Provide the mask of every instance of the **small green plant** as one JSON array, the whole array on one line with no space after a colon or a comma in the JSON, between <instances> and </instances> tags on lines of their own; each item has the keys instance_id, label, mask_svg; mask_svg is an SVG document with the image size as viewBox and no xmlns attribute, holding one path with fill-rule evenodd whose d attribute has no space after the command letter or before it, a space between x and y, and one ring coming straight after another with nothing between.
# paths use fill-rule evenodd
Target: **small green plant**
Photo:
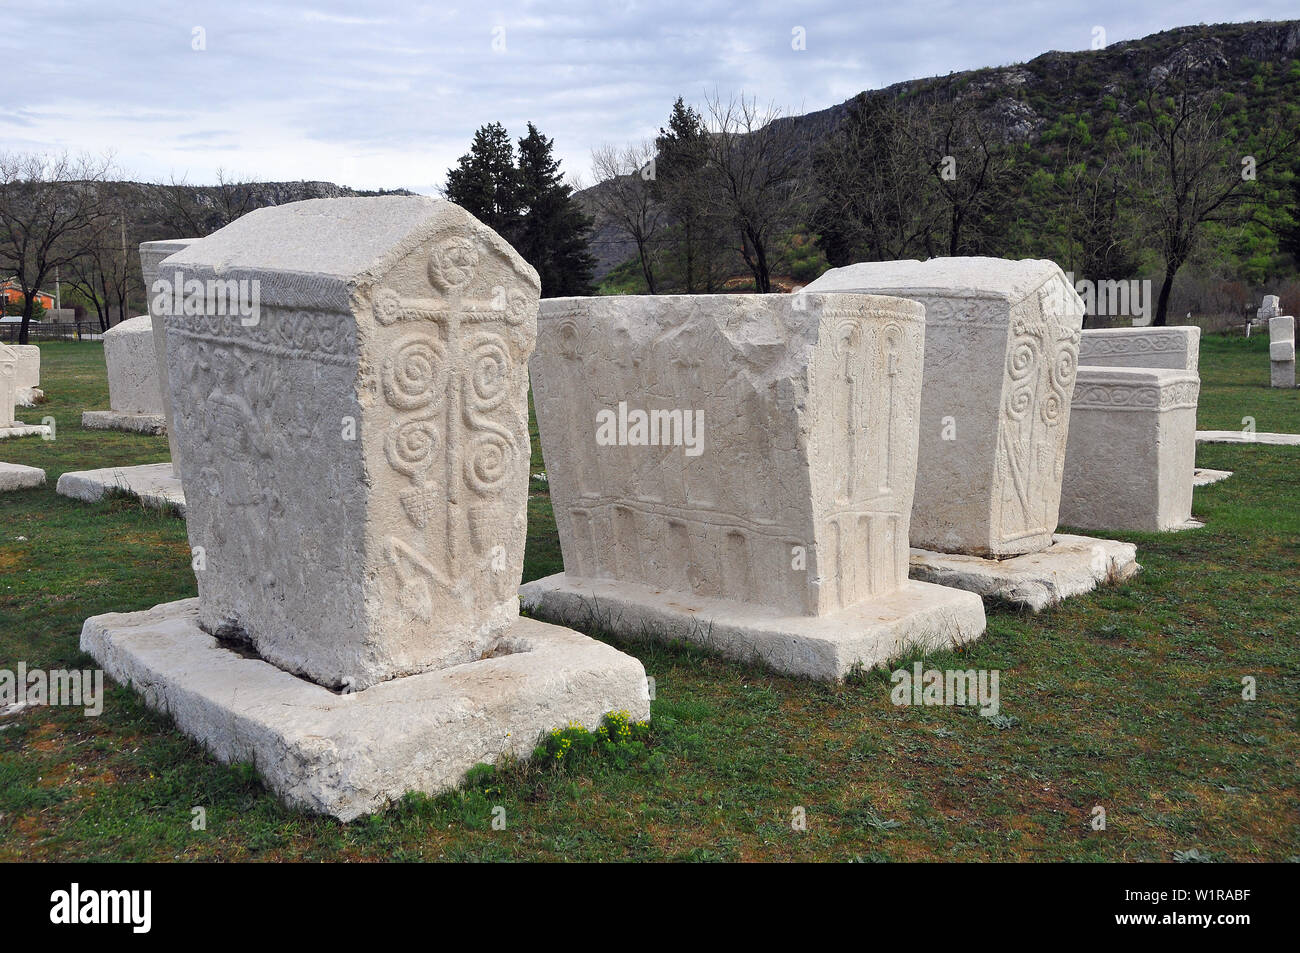
<instances>
[{"instance_id":1,"label":"small green plant","mask_svg":"<svg viewBox=\"0 0 1300 953\"><path fill-rule=\"evenodd\" d=\"M650 732L650 722L632 722L627 711L616 711L607 714L594 733L579 723L571 722L563 729L553 729L534 751L534 757L539 763L560 766L575 764L595 756L611 757L621 767L644 756Z\"/></svg>"}]
</instances>

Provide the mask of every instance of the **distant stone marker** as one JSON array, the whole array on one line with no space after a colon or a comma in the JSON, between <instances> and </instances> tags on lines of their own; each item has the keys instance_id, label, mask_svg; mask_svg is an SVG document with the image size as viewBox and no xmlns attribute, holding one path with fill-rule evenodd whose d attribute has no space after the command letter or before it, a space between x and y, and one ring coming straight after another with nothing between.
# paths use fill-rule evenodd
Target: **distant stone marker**
<instances>
[{"instance_id":1,"label":"distant stone marker","mask_svg":"<svg viewBox=\"0 0 1300 953\"><path fill-rule=\"evenodd\" d=\"M1270 339L1270 375L1271 386L1275 388L1294 388L1296 384L1295 359L1295 318L1291 316L1274 316L1269 319Z\"/></svg>"},{"instance_id":2,"label":"distant stone marker","mask_svg":"<svg viewBox=\"0 0 1300 953\"><path fill-rule=\"evenodd\" d=\"M782 672L832 680L884 662L915 645L938 649L971 641L985 629L982 604L968 593L908 580L908 526L915 475L922 350L922 309L913 302L879 296L802 294L596 297L543 300L538 351L532 362L535 406L565 571L520 587L521 600L534 614L558 621L585 619L628 637L688 638L724 655L762 662Z\"/></svg>"},{"instance_id":3,"label":"distant stone marker","mask_svg":"<svg viewBox=\"0 0 1300 953\"><path fill-rule=\"evenodd\" d=\"M502 238L452 203L417 196L307 201L253 212L167 259L185 282L256 281L259 314L168 313L166 351L174 422L185 470L187 521L200 597L137 613L87 619L81 642L116 678L147 687L146 698L223 760L251 762L287 802L347 819L375 810L413 790L433 793L457 784L474 764L530 754L543 733L575 722L593 730L607 712L625 710L635 721L649 717L649 689L639 661L575 632L519 616L516 591L522 571L528 486L527 360L536 341L537 275Z\"/></svg>"},{"instance_id":4,"label":"distant stone marker","mask_svg":"<svg viewBox=\"0 0 1300 953\"><path fill-rule=\"evenodd\" d=\"M1049 261L958 257L916 261L867 262L829 270L805 289L805 293L838 291L894 295L918 301L926 308L924 377L920 415L920 446L911 533L913 577L951 585L969 584L975 590L1031 605L1053 587L1040 585L1042 573L1073 573L1077 563L1095 567L1094 583L1135 571L1131 550L1107 541L1094 541L1106 558L1083 557L1079 546L1056 546L1055 536L1084 304L1059 267ZM937 560L938 552L990 560L986 573L951 572L952 560ZM1013 565L1008 557L1036 557ZM1003 579L991 593L987 579Z\"/></svg>"},{"instance_id":5,"label":"distant stone marker","mask_svg":"<svg viewBox=\"0 0 1300 953\"><path fill-rule=\"evenodd\" d=\"M158 369L153 346L152 328L149 316L144 314L122 322L104 332L104 356L107 369L111 411L84 411L82 418L83 427L95 429L116 429L158 435L166 429Z\"/></svg>"},{"instance_id":6,"label":"distant stone marker","mask_svg":"<svg viewBox=\"0 0 1300 953\"><path fill-rule=\"evenodd\" d=\"M40 369L41 359L39 347L35 345L10 345L17 358L15 385L16 389L15 401L18 406L33 407L45 395L40 388Z\"/></svg>"},{"instance_id":7,"label":"distant stone marker","mask_svg":"<svg viewBox=\"0 0 1300 953\"><path fill-rule=\"evenodd\" d=\"M18 392L19 356L13 347L0 343L0 439L35 435L49 436L51 432L47 425L28 425L15 418L15 406Z\"/></svg>"}]
</instances>

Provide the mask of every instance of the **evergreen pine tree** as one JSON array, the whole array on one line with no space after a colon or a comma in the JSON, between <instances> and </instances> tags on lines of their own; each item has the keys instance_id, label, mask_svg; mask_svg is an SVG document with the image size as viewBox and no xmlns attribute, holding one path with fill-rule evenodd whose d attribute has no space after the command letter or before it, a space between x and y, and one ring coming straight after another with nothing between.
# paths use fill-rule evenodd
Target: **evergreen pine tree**
<instances>
[{"instance_id":1,"label":"evergreen pine tree","mask_svg":"<svg viewBox=\"0 0 1300 953\"><path fill-rule=\"evenodd\" d=\"M581 211L559 169L560 161L553 157L553 140L541 135L533 124L528 123L528 136L519 139L517 176L519 205L523 211L523 223L514 247L539 273L544 298L589 294L595 259L588 253L588 233L593 220Z\"/></svg>"}]
</instances>

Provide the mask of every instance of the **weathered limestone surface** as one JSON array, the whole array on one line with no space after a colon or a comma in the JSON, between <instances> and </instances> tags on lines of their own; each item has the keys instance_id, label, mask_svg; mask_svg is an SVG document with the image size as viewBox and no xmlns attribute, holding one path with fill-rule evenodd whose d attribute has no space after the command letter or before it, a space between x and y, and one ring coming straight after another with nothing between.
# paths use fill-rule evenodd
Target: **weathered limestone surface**
<instances>
[{"instance_id":1,"label":"weathered limestone surface","mask_svg":"<svg viewBox=\"0 0 1300 953\"><path fill-rule=\"evenodd\" d=\"M1099 585L1122 582L1140 571L1134 544L1061 533L1054 536L1052 544L1046 551L999 560L987 559L968 555L939 553L916 549L912 551L911 573L914 577L943 585L966 589L983 597L1026 607L1036 612L1070 597L1091 591Z\"/></svg>"},{"instance_id":2,"label":"weathered limestone surface","mask_svg":"<svg viewBox=\"0 0 1300 953\"><path fill-rule=\"evenodd\" d=\"M49 436L50 428L44 425L28 425L15 418L15 406L18 394L17 386L19 358L14 348L8 345L0 344L0 439L36 435Z\"/></svg>"},{"instance_id":3,"label":"weathered limestone surface","mask_svg":"<svg viewBox=\"0 0 1300 953\"><path fill-rule=\"evenodd\" d=\"M1196 439L1198 443L1208 443L1258 444L1281 446L1300 446L1300 434L1245 431L1223 431L1215 430L1205 431L1197 430Z\"/></svg>"},{"instance_id":4,"label":"weathered limestone surface","mask_svg":"<svg viewBox=\"0 0 1300 953\"><path fill-rule=\"evenodd\" d=\"M187 247L198 239L190 238L142 242L139 247L143 284L146 290L159 383L174 476L178 479L182 479L182 463L176 438L172 425L172 408L166 357L165 309L159 305L172 293L172 277L161 276L163 280L158 284L163 261L169 256Z\"/></svg>"},{"instance_id":5,"label":"weathered limestone surface","mask_svg":"<svg viewBox=\"0 0 1300 953\"><path fill-rule=\"evenodd\" d=\"M1059 518L1067 526L1096 530L1161 532L1201 526L1191 516L1195 462L1196 412L1200 379L1193 371L1134 367L1101 367L1081 365L1077 372Z\"/></svg>"},{"instance_id":6,"label":"weathered limestone surface","mask_svg":"<svg viewBox=\"0 0 1300 953\"><path fill-rule=\"evenodd\" d=\"M1079 365L1122 367L1162 368L1198 372L1201 329L1195 326L1091 329L1082 331L1078 360Z\"/></svg>"},{"instance_id":7,"label":"weathered limestone surface","mask_svg":"<svg viewBox=\"0 0 1300 953\"><path fill-rule=\"evenodd\" d=\"M383 680L476 660L491 650L517 617L516 587L522 570L528 476L527 361L535 342L538 287L534 271L501 239L452 203L387 198L309 201L255 211L167 259L187 282L219 278L260 282L261 317L249 327L236 316L166 317L168 374L185 478L189 540L207 552L208 569L199 574L200 622L207 631L248 640L269 662L327 685L367 686Z\"/></svg>"},{"instance_id":8,"label":"weathered limestone surface","mask_svg":"<svg viewBox=\"0 0 1300 953\"><path fill-rule=\"evenodd\" d=\"M1265 320L1281 315L1280 304L1280 297L1277 295L1264 295L1261 306L1257 311L1257 318Z\"/></svg>"},{"instance_id":9,"label":"weathered limestone surface","mask_svg":"<svg viewBox=\"0 0 1300 953\"><path fill-rule=\"evenodd\" d=\"M648 685L640 662L577 633L518 617L517 587L522 571L529 461L527 360L536 340L538 276L505 241L456 205L419 196L308 201L258 210L168 258L166 267L189 282L255 281L261 308L253 321L209 307L165 315L166 351L175 428L185 469L187 525L198 566L199 598L138 613L95 617L83 627L82 646L222 759L252 761L288 802L347 819L378 808L411 789L435 793L459 782L470 765L532 750L542 732L576 721L592 728L612 709L649 717ZM230 642L256 650L258 659L230 650Z\"/></svg>"},{"instance_id":10,"label":"weathered limestone surface","mask_svg":"<svg viewBox=\"0 0 1300 953\"><path fill-rule=\"evenodd\" d=\"M186 505L181 483L175 476L170 462L134 466L106 468L84 471L69 471L61 474L56 484L56 492L63 496L88 502L99 502L109 490L119 490L137 498L145 505L163 509L173 505L181 516L185 515Z\"/></svg>"},{"instance_id":11,"label":"weathered limestone surface","mask_svg":"<svg viewBox=\"0 0 1300 953\"><path fill-rule=\"evenodd\" d=\"M627 710L633 721L649 718L649 698L644 669L634 658L570 630L521 617L492 657L466 665L380 683L362 692L342 695L224 647L199 628L197 600L189 599L134 613L99 615L85 621L80 646L96 658L111 677L140 691L149 705L170 715L182 731L198 739L219 761L255 764L269 787L292 806L349 820L381 809L413 789L433 793L457 786L471 767L507 756L526 759L542 734L574 722L594 731L608 711Z\"/></svg>"},{"instance_id":12,"label":"weathered limestone surface","mask_svg":"<svg viewBox=\"0 0 1300 953\"><path fill-rule=\"evenodd\" d=\"M15 401L18 406L32 407L43 394L40 388L40 348L35 345L16 345L10 345L17 358L15 386Z\"/></svg>"},{"instance_id":13,"label":"weathered limestone surface","mask_svg":"<svg viewBox=\"0 0 1300 953\"><path fill-rule=\"evenodd\" d=\"M46 478L44 469L29 466L0 462L0 492L38 487L44 485Z\"/></svg>"},{"instance_id":14,"label":"weathered limestone surface","mask_svg":"<svg viewBox=\"0 0 1300 953\"><path fill-rule=\"evenodd\" d=\"M980 258L944 258L927 261L868 262L830 270L802 292L861 292L895 295L921 302L926 308L924 378L921 401L919 461L911 525L911 544L929 550L1002 557L1047 549L1056 527L1071 401L1084 306L1060 269L1051 261Z\"/></svg>"},{"instance_id":15,"label":"weathered limestone surface","mask_svg":"<svg viewBox=\"0 0 1300 953\"><path fill-rule=\"evenodd\" d=\"M1226 471L1214 469L1198 467L1194 472L1193 481L1194 488L1213 484L1229 478L1233 475L1233 471Z\"/></svg>"},{"instance_id":16,"label":"weathered limestone surface","mask_svg":"<svg viewBox=\"0 0 1300 953\"><path fill-rule=\"evenodd\" d=\"M924 315L916 303L876 295L792 295L639 296L550 299L541 304L539 349L531 364L536 412L566 572L521 587L523 604L544 617L570 622L612 608L602 622L628 634L692 638L734 657L760 659L782 671L835 680L855 666L881 663L911 641L936 645L966 642L983 632L983 614L977 598L907 581L908 525L914 483Z\"/></svg>"},{"instance_id":17,"label":"weathered limestone surface","mask_svg":"<svg viewBox=\"0 0 1300 953\"><path fill-rule=\"evenodd\" d=\"M104 356L107 367L111 411L87 411L83 413L82 426L94 429L117 429L155 434L163 432L165 421L150 318L146 314L121 322L104 333Z\"/></svg>"},{"instance_id":18,"label":"weathered limestone surface","mask_svg":"<svg viewBox=\"0 0 1300 953\"><path fill-rule=\"evenodd\" d=\"M122 322L105 332L104 337L105 360L108 367L110 406L116 411L129 414L161 414L163 409L159 378L153 347L152 329L149 316L141 315Z\"/></svg>"},{"instance_id":19,"label":"weathered limestone surface","mask_svg":"<svg viewBox=\"0 0 1300 953\"><path fill-rule=\"evenodd\" d=\"M1269 319L1270 344L1271 386L1278 388L1294 388L1296 384L1295 363L1295 318L1291 316L1276 316Z\"/></svg>"}]
</instances>

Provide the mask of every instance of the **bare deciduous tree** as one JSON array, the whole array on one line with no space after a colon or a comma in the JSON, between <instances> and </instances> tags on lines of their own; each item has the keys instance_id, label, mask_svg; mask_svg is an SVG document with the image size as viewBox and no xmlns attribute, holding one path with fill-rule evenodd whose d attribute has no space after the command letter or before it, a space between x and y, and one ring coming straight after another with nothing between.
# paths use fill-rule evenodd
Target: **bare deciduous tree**
<instances>
[{"instance_id":1,"label":"bare deciduous tree","mask_svg":"<svg viewBox=\"0 0 1300 953\"><path fill-rule=\"evenodd\" d=\"M621 148L606 146L593 150L592 157L593 170L597 183L593 193L594 201L602 216L635 243L642 271L650 294L656 294L654 245L664 218L664 210L654 196L655 162L655 148L652 142L640 142Z\"/></svg>"},{"instance_id":2,"label":"bare deciduous tree","mask_svg":"<svg viewBox=\"0 0 1300 953\"><path fill-rule=\"evenodd\" d=\"M37 292L57 268L68 266L83 254L102 215L102 185L111 167L111 158L30 153L0 153L0 267L14 275L25 298L18 343L26 344Z\"/></svg>"},{"instance_id":3,"label":"bare deciduous tree","mask_svg":"<svg viewBox=\"0 0 1300 953\"><path fill-rule=\"evenodd\" d=\"M715 200L739 240L740 251L760 293L771 292L771 254L773 243L783 232L793 227L806 209L809 189L806 165L811 145L801 125L787 118L774 106L761 107L742 96L724 101L716 94L706 99L705 112L708 130L706 167Z\"/></svg>"},{"instance_id":4,"label":"bare deciduous tree","mask_svg":"<svg viewBox=\"0 0 1300 953\"><path fill-rule=\"evenodd\" d=\"M1177 272L1197 251L1207 222L1239 223L1247 216L1259 190L1253 188L1254 175L1295 152L1300 136L1295 122L1274 116L1251 137L1238 135L1232 127L1233 116L1226 98L1219 94L1195 91L1181 71L1173 71L1152 85L1137 108L1132 170L1135 188L1151 239L1166 263L1153 324L1165 326L1170 298Z\"/></svg>"}]
</instances>

